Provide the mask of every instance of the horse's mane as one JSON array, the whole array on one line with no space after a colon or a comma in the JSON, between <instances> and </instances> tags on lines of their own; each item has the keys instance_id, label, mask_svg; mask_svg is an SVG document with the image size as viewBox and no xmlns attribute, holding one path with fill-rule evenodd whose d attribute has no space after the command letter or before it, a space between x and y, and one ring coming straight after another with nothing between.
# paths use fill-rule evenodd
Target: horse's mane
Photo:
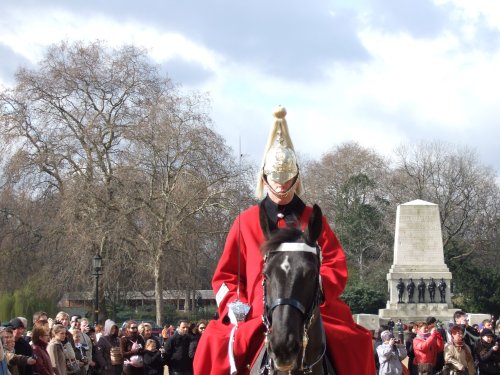
<instances>
[{"instance_id":1,"label":"horse's mane","mask_svg":"<svg viewBox=\"0 0 500 375\"><path fill-rule=\"evenodd\" d=\"M263 243L261 247L261 252L264 256L268 251L276 250L282 243L289 242L300 242L298 241L302 236L302 231L296 228L283 228L277 230L273 232L268 240Z\"/></svg>"}]
</instances>

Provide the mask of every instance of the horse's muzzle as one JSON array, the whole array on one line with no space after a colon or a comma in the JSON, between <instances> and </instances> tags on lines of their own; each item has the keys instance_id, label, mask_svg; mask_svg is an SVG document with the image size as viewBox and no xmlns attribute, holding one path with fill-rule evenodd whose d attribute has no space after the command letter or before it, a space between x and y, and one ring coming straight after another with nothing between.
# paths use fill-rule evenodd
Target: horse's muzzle
<instances>
[{"instance_id":1,"label":"horse's muzzle","mask_svg":"<svg viewBox=\"0 0 500 375\"><path fill-rule=\"evenodd\" d=\"M271 340L271 357L274 363L275 369L279 371L289 371L293 370L297 368L297 359L300 352L300 346L298 342L290 337L287 342L281 341L273 346L273 340Z\"/></svg>"},{"instance_id":2,"label":"horse's muzzle","mask_svg":"<svg viewBox=\"0 0 500 375\"><path fill-rule=\"evenodd\" d=\"M282 372L286 372L290 371L295 370L297 366L296 364L296 360L294 359L291 364L286 364L278 363L275 359L274 364L275 370Z\"/></svg>"}]
</instances>

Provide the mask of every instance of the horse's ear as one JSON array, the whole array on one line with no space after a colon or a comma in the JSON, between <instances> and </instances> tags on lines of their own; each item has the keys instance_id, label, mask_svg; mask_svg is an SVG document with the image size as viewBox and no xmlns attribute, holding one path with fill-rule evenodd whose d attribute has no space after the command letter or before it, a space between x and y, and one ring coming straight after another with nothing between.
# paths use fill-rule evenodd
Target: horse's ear
<instances>
[{"instance_id":1,"label":"horse's ear","mask_svg":"<svg viewBox=\"0 0 500 375\"><path fill-rule=\"evenodd\" d=\"M265 240L268 240L270 236L270 229L268 216L264 207L264 201L262 201L259 206L259 216L260 226L262 230Z\"/></svg>"},{"instance_id":2,"label":"horse's ear","mask_svg":"<svg viewBox=\"0 0 500 375\"><path fill-rule=\"evenodd\" d=\"M308 226L304 234L305 241L311 245L315 244L320 235L322 231L322 211L318 205L314 204L312 212L309 218Z\"/></svg>"}]
</instances>

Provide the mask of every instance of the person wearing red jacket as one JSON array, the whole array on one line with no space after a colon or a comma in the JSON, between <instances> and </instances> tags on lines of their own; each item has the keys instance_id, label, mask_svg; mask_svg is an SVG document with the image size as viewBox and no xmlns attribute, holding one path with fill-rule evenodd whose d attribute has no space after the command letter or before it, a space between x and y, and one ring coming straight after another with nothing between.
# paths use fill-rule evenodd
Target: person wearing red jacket
<instances>
[{"instance_id":1,"label":"person wearing red jacket","mask_svg":"<svg viewBox=\"0 0 500 375\"><path fill-rule=\"evenodd\" d=\"M218 319L210 322L200 340L194 361L194 375L211 375L248 374L264 341L265 326L262 321L263 303L262 273L264 260L260 250L264 237L259 220L260 211L265 210L271 229L289 226L305 227L313 208L305 205L299 196L302 192L298 166L285 119L286 110L280 106L275 112L275 122L269 138L257 187L257 196L261 199L266 186L268 194L259 204L251 207L238 216L228 234L224 250L214 274L212 282L218 306ZM353 321L350 309L340 298L347 281L348 273L344 251L327 221L323 216L323 230L318 241L322 253L321 278L325 301L320 308L327 340L329 354L338 375L356 374L365 375L375 375L371 334ZM249 308L243 321L237 319L232 303L237 300Z\"/></svg>"},{"instance_id":2,"label":"person wearing red jacket","mask_svg":"<svg viewBox=\"0 0 500 375\"><path fill-rule=\"evenodd\" d=\"M425 322L417 322L417 334L413 341L413 348L415 356L414 359L414 363L418 368L420 375L434 374L434 369L436 365L437 361L438 352L442 352L444 349L444 340L434 325L429 333L429 325Z\"/></svg>"}]
</instances>

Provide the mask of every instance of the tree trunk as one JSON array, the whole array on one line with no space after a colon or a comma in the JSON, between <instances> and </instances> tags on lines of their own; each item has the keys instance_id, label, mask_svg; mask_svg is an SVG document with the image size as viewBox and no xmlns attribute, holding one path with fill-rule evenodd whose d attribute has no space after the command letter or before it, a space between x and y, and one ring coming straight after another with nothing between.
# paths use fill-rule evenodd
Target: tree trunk
<instances>
[{"instance_id":1,"label":"tree trunk","mask_svg":"<svg viewBox=\"0 0 500 375\"><path fill-rule=\"evenodd\" d=\"M162 253L160 249L154 261L154 274L155 294L156 316L156 323L162 327L163 311L163 289L162 266Z\"/></svg>"},{"instance_id":2,"label":"tree trunk","mask_svg":"<svg viewBox=\"0 0 500 375\"><path fill-rule=\"evenodd\" d=\"M190 309L190 290L185 290L185 302L184 311L189 311Z\"/></svg>"}]
</instances>

